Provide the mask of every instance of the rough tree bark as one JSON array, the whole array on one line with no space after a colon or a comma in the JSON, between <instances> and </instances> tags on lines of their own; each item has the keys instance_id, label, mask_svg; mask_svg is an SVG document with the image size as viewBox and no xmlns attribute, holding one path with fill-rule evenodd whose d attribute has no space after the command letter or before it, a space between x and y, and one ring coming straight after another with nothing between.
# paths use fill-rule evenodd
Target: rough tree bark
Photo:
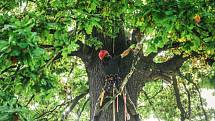
<instances>
[{"instance_id":1,"label":"rough tree bark","mask_svg":"<svg viewBox=\"0 0 215 121\"><path fill-rule=\"evenodd\" d=\"M148 56L147 57L142 54L144 53L139 53L141 54L137 55L141 57L139 61L136 66L136 68L134 72L130 78L126 86L126 88L130 97L136 107L137 103L138 95L145 83L153 79L157 78L161 78L165 79L166 75L171 72L177 70L181 66L184 61L185 60L179 57L173 58L166 62L167 63L157 64L153 62L153 57L157 54L152 54ZM82 49L81 54L79 54L85 65L88 76L90 97L91 104L90 117L92 121L95 109L96 106L95 106L102 88L104 84L104 71L103 66L99 60L98 57L98 51L94 50L93 48L89 48L85 51L86 49L83 45ZM96 31L94 31L93 36L97 38L103 42L103 48L101 49L106 49L113 54L113 41L114 43L114 54L117 55L119 54L128 47L126 38L123 30L121 30L121 31L115 39L114 41L110 38L105 36L100 33ZM122 77L122 80L128 73L131 67L132 62L135 58L131 53L122 63L117 67L115 67L120 69L119 75ZM112 105L110 105L108 109L102 112L98 120L99 121L111 121L113 120L112 113ZM119 104L119 113L116 113L116 121L124 121L123 101L120 97ZM132 41L138 41L136 36L138 31L133 31L137 33L133 33ZM130 121L136 121L135 117L131 115L130 114L131 118ZM129 113L129 108L128 111Z\"/></svg>"}]
</instances>

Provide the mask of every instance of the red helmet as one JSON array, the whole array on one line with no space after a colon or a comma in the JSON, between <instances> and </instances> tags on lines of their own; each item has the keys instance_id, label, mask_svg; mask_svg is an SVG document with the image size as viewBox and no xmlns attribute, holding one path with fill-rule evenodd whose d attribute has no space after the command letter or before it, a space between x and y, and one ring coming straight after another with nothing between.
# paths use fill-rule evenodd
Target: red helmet
<instances>
[{"instance_id":1,"label":"red helmet","mask_svg":"<svg viewBox=\"0 0 215 121\"><path fill-rule=\"evenodd\" d=\"M103 61L103 58L107 55L109 55L109 52L106 50L100 50L99 54L98 55L101 61L102 59Z\"/></svg>"}]
</instances>

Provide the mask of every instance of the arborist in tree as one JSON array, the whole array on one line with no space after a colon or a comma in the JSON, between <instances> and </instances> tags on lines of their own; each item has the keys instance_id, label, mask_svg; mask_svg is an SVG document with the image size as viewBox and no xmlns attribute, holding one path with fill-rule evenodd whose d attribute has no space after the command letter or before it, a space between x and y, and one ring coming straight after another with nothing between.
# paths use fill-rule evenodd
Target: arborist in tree
<instances>
[{"instance_id":1,"label":"arborist in tree","mask_svg":"<svg viewBox=\"0 0 215 121\"><path fill-rule=\"evenodd\" d=\"M102 110L104 110L103 107L108 107L109 105L107 104L111 104L107 102L109 101L112 101L113 107L113 121L115 121L115 113L118 112L118 103L119 101L118 96L119 90L122 80L120 76L119 75L120 71L119 69L120 61L122 61L124 57L126 57L132 49L130 48L124 51L124 52L117 56L114 56L112 57L107 50L100 50L98 56L101 61L102 65L104 66L105 78L104 86L99 96L98 102L97 102L94 114L95 118L95 119L92 120L97 120ZM129 120L130 116L128 112L127 111L127 107L129 107L129 110L132 115L138 115L136 111L135 107L129 96L126 97L127 93L126 94L126 90L124 90L123 93L124 111L125 121ZM139 120L139 116L136 117L138 117L137 120ZM128 105L126 104L128 101ZM107 105L108 105L108 106L104 106Z\"/></svg>"},{"instance_id":2,"label":"arborist in tree","mask_svg":"<svg viewBox=\"0 0 215 121\"><path fill-rule=\"evenodd\" d=\"M98 55L104 67L105 77L105 84L104 88L107 94L108 93L112 91L111 86L116 86L117 88L121 85L119 85L121 80L120 76L118 75L120 72L119 67L121 59L127 56L131 50L131 48L128 49L123 52L123 53L118 56L116 56L112 57L107 50L100 50L99 55Z\"/></svg>"}]
</instances>

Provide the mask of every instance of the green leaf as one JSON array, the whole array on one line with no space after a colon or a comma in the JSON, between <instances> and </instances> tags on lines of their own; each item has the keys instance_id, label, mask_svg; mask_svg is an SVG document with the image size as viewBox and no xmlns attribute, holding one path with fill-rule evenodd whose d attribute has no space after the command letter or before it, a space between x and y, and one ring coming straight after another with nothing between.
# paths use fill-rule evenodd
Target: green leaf
<instances>
[{"instance_id":1,"label":"green leaf","mask_svg":"<svg viewBox=\"0 0 215 121\"><path fill-rule=\"evenodd\" d=\"M19 56L21 53L22 52L18 49L13 49L11 53L9 54L12 56Z\"/></svg>"},{"instance_id":2,"label":"green leaf","mask_svg":"<svg viewBox=\"0 0 215 121\"><path fill-rule=\"evenodd\" d=\"M18 45L18 46L24 49L25 48L27 48L28 44L29 43L25 43L21 42L16 44Z\"/></svg>"},{"instance_id":3,"label":"green leaf","mask_svg":"<svg viewBox=\"0 0 215 121\"><path fill-rule=\"evenodd\" d=\"M37 48L33 50L32 54L34 54L32 56L36 57L40 57L44 54L44 50L41 48L37 47Z\"/></svg>"},{"instance_id":4,"label":"green leaf","mask_svg":"<svg viewBox=\"0 0 215 121\"><path fill-rule=\"evenodd\" d=\"M89 24L85 25L85 30L87 34L91 34L92 33L93 25L92 24Z\"/></svg>"},{"instance_id":5,"label":"green leaf","mask_svg":"<svg viewBox=\"0 0 215 121\"><path fill-rule=\"evenodd\" d=\"M7 41L1 40L0 41L0 51L4 51L5 50L9 47L9 43Z\"/></svg>"},{"instance_id":6,"label":"green leaf","mask_svg":"<svg viewBox=\"0 0 215 121\"><path fill-rule=\"evenodd\" d=\"M100 28L98 29L102 29L102 27L99 23L100 19L95 17L91 18L89 20L85 25L85 29L87 34L91 34L92 32L92 30L94 26Z\"/></svg>"},{"instance_id":7,"label":"green leaf","mask_svg":"<svg viewBox=\"0 0 215 121\"><path fill-rule=\"evenodd\" d=\"M173 11L165 11L165 14L168 15L168 16L173 14Z\"/></svg>"},{"instance_id":8,"label":"green leaf","mask_svg":"<svg viewBox=\"0 0 215 121\"><path fill-rule=\"evenodd\" d=\"M193 40L192 41L193 45L192 49L197 51L199 49L201 42L200 38L196 36L193 36Z\"/></svg>"}]
</instances>

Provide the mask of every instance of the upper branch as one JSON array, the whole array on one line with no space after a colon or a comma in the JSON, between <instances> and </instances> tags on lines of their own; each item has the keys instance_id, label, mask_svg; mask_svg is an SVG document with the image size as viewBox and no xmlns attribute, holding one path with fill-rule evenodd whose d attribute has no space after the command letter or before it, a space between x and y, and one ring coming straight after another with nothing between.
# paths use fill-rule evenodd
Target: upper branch
<instances>
[{"instance_id":1,"label":"upper branch","mask_svg":"<svg viewBox=\"0 0 215 121\"><path fill-rule=\"evenodd\" d=\"M163 73L168 73L177 72L182 65L188 58L184 58L180 55L177 55L175 56L171 59L163 63L160 63L156 64L157 68Z\"/></svg>"},{"instance_id":2,"label":"upper branch","mask_svg":"<svg viewBox=\"0 0 215 121\"><path fill-rule=\"evenodd\" d=\"M165 51L172 48L177 48L181 45L180 44L179 42L175 42L173 43L164 45L164 47L163 48L159 48L157 51L157 53L152 53L148 56L154 57L159 53L163 51Z\"/></svg>"}]
</instances>

